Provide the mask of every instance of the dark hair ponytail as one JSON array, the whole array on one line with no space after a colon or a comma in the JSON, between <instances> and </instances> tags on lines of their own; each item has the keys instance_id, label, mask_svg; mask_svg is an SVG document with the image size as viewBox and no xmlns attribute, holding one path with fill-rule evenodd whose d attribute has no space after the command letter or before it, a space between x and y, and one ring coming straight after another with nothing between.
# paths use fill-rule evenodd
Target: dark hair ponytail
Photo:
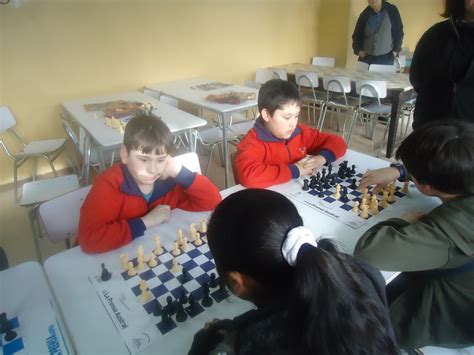
<instances>
[{"instance_id":1,"label":"dark hair ponytail","mask_svg":"<svg viewBox=\"0 0 474 355\"><path fill-rule=\"evenodd\" d=\"M321 240L316 248L306 244L299 251L295 267L291 267L282 255L281 248L289 231L296 227L302 226L303 222L296 208L285 196L269 190L247 189L231 195L222 201L212 215L208 227L208 237L209 245L221 277L230 271L237 271L253 278L259 287L255 294L256 300L264 301L268 304L281 304L288 313L288 335L291 353L312 354L393 354L397 353L388 313L376 292L372 296L368 286L369 280L363 285L362 280L367 277L354 258L338 252L334 246L326 240Z\"/></svg>"},{"instance_id":2,"label":"dark hair ponytail","mask_svg":"<svg viewBox=\"0 0 474 355\"><path fill-rule=\"evenodd\" d=\"M397 350L387 310L376 293L370 294L371 287L367 287L367 283L363 284L364 273L354 259L347 255L339 253L329 240L320 240L317 248L306 244L300 250L294 272L294 291L290 298L289 316L290 328L293 333L294 345L302 354L309 351L324 354L396 354Z\"/></svg>"}]
</instances>

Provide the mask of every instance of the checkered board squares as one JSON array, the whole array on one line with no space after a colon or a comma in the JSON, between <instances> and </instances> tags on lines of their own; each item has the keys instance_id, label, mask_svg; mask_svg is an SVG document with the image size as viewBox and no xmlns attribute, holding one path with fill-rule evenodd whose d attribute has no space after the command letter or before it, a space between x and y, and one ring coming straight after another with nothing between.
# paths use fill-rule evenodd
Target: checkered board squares
<instances>
[{"instance_id":1,"label":"checkered board squares","mask_svg":"<svg viewBox=\"0 0 474 355\"><path fill-rule=\"evenodd\" d=\"M350 201L343 202L334 198L336 187L335 185L323 190L324 197L318 197L319 191L316 189L310 189L306 191L300 190L286 195L291 198L323 213L336 220L356 229L367 223L367 220L373 217L368 209L369 214L368 219L364 219L351 211L356 201L361 203L362 199L362 192L349 188L355 178L357 187L363 174L357 173L349 178L342 179L339 177L336 178L336 184L347 187L347 196ZM402 187L397 183L394 195L395 201L388 204L398 203L397 202L407 194L401 192ZM382 193L377 194L379 213L386 209L381 206Z\"/></svg>"},{"instance_id":2,"label":"checkered board squares","mask_svg":"<svg viewBox=\"0 0 474 355\"><path fill-rule=\"evenodd\" d=\"M151 300L142 306L149 315L157 317L157 321L161 320L161 311L167 304L167 297L171 296L174 303L180 298L184 291L188 297L192 294L197 302L196 306L192 311L184 304L185 310L192 319L206 309L201 306L199 301L204 297L202 287L205 282L209 283L211 273L217 274L211 253L208 244L203 241L202 245L196 246L192 243L188 243L189 251L183 252L176 258L180 265L181 271L177 273L172 272L173 255L166 248L163 254L157 256L158 266L151 268L147 266L142 270L137 270L137 275L129 277L127 271L120 273L137 299L141 295L140 284L140 280L145 280L153 296ZM158 328L163 335L178 326L172 318L165 326L160 322L156 324ZM214 292L212 288L210 293L215 302L220 302L224 299L219 292ZM186 280L182 272L183 267L187 269L189 276ZM138 260L135 259L130 260L136 265Z\"/></svg>"},{"instance_id":3,"label":"checkered board squares","mask_svg":"<svg viewBox=\"0 0 474 355\"><path fill-rule=\"evenodd\" d=\"M0 353L4 355L8 355L26 353L24 345L22 338L18 335L19 322L18 317L12 318L14 319L9 319L10 324L15 332L17 332L17 337L8 343L5 339L5 334L2 334L0 338Z\"/></svg>"}]
</instances>

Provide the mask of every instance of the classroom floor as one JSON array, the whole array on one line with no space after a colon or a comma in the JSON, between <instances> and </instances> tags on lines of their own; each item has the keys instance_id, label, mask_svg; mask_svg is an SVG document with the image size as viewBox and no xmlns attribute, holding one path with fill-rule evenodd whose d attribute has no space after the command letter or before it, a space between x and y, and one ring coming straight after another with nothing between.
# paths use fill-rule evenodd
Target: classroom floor
<instances>
[{"instance_id":1,"label":"classroom floor","mask_svg":"<svg viewBox=\"0 0 474 355\"><path fill-rule=\"evenodd\" d=\"M11 266L27 261L36 260L35 250L28 218L28 209L19 206L14 202L12 189L0 189L0 245L5 249ZM213 160L209 169L208 176L220 189L224 189L224 170L221 165L220 161L219 154L214 154ZM370 140L362 136L362 129L358 129L353 135L350 148L357 151L371 155L375 155L375 151L371 147ZM46 237L40 238L40 247L44 261L51 256L66 249L63 243L55 244L51 243ZM383 134L383 130L386 126L378 125L374 146L378 147ZM327 120L324 131L331 132L337 134L342 134L331 128L331 121ZM208 158L198 151L200 155L201 165L203 172ZM230 180L230 186L234 185L233 175L229 168ZM236 148L230 145L230 152L234 151ZM302 123L307 123L303 118Z\"/></svg>"}]
</instances>

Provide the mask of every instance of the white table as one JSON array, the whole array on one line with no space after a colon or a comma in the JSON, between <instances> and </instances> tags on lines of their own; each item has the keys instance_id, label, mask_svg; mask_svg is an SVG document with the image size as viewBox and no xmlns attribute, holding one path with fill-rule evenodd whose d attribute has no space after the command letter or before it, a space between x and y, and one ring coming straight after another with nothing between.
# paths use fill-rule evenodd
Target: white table
<instances>
[{"instance_id":1,"label":"white table","mask_svg":"<svg viewBox=\"0 0 474 355\"><path fill-rule=\"evenodd\" d=\"M121 354L128 351L98 297L94 288L87 277L100 274L100 263L104 262L112 272L117 273L120 264L119 255L125 252L135 256L138 244L143 244L145 251L153 249L153 235L158 232L167 248L176 238L177 227L188 228L191 223L209 215L209 213L192 213L179 210L173 210L170 222L146 232L145 236L134 240L131 244L114 251L99 255L85 255L77 247L51 257L43 264L54 293L57 299L77 351L84 354L94 353ZM398 217L409 211L418 211L427 212L439 204L438 200L421 195L415 188L411 188L408 195L376 216L372 217L364 227L354 229L314 210L298 202L294 203L307 226L318 236L333 237L343 251L351 254L357 241L365 230L380 221L392 217ZM178 339L174 336L164 338L144 351L147 353L174 354L182 354L188 351L194 334L198 329L197 324L184 329ZM387 166L388 162L353 151L348 151L344 159L357 166L358 172ZM250 308L249 304L237 303L231 307L218 310L220 314L226 314L228 318L235 316ZM301 181L293 181L276 186L269 189L285 194L301 188ZM238 185L220 192L224 197L244 188ZM383 272L384 279L389 282L396 272ZM202 317L202 322L209 320ZM206 316L212 314L206 311Z\"/></svg>"},{"instance_id":2,"label":"white table","mask_svg":"<svg viewBox=\"0 0 474 355\"><path fill-rule=\"evenodd\" d=\"M188 79L146 86L144 90L159 93L163 93L185 102L193 104L201 108L217 113L219 119L219 123L222 127L224 163L225 187L228 188L228 168L227 129L227 123L232 115L237 112L243 111L257 106L257 98L258 90L253 88L246 87L238 85L232 85L210 90L203 90L196 87L200 85L217 82L216 81L203 78ZM257 97L253 100L247 100L237 104L222 104L204 100L207 95L217 95L229 92L230 91L255 93Z\"/></svg>"},{"instance_id":3,"label":"white table","mask_svg":"<svg viewBox=\"0 0 474 355\"><path fill-rule=\"evenodd\" d=\"M6 348L23 342L24 350L31 354L45 354L56 349L64 354L70 354L74 353L66 330L64 326L53 296L51 292L43 270L40 264L36 262L26 262L0 272L0 313L6 312L7 318L14 327L13 330L17 333L17 337L10 343L2 345ZM2 344L5 340L2 335Z\"/></svg>"},{"instance_id":4,"label":"white table","mask_svg":"<svg viewBox=\"0 0 474 355\"><path fill-rule=\"evenodd\" d=\"M101 111L86 111L84 105L120 100L139 102L143 103L147 102L151 102L154 107L153 114L159 116L168 127L172 133L186 132L191 140L192 138L192 130L207 125L206 121L196 116L192 115L144 94L140 92L130 92L125 93L68 101L63 103L65 114L75 120L79 126L83 128L87 135L86 144L92 144L97 147L100 162L102 169L105 167L102 155L103 151L119 148L123 141L123 135L113 128L106 125L103 112ZM89 157L86 157L87 164Z\"/></svg>"}]
</instances>

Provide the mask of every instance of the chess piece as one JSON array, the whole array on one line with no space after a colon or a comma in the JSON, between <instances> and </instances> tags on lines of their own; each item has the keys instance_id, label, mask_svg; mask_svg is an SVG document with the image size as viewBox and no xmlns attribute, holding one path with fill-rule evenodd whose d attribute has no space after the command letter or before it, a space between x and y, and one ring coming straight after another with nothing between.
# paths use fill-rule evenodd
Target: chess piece
<instances>
[{"instance_id":1,"label":"chess piece","mask_svg":"<svg viewBox=\"0 0 474 355\"><path fill-rule=\"evenodd\" d=\"M7 329L5 333L5 341L10 342L16 338L17 337L17 333L11 329Z\"/></svg>"},{"instance_id":2,"label":"chess piece","mask_svg":"<svg viewBox=\"0 0 474 355\"><path fill-rule=\"evenodd\" d=\"M149 290L148 291L148 286L145 280L140 280L140 284L139 287L141 291L140 298L141 303L146 303L151 298L151 294Z\"/></svg>"},{"instance_id":3,"label":"chess piece","mask_svg":"<svg viewBox=\"0 0 474 355\"><path fill-rule=\"evenodd\" d=\"M127 272L128 276L132 277L133 276L137 275L137 271L136 271L132 262L129 262L128 265L128 270Z\"/></svg>"},{"instance_id":4,"label":"chess piece","mask_svg":"<svg viewBox=\"0 0 474 355\"><path fill-rule=\"evenodd\" d=\"M200 222L200 226L199 231L201 235L201 237L207 235L207 226L206 221L205 219L201 219Z\"/></svg>"},{"instance_id":5,"label":"chess piece","mask_svg":"<svg viewBox=\"0 0 474 355\"><path fill-rule=\"evenodd\" d=\"M173 258L171 271L174 273L178 273L181 269L179 265L179 263L177 259L175 258Z\"/></svg>"},{"instance_id":6,"label":"chess piece","mask_svg":"<svg viewBox=\"0 0 474 355\"><path fill-rule=\"evenodd\" d=\"M365 188L362 190L363 196L362 194L363 198L367 198L368 190L369 189Z\"/></svg>"},{"instance_id":7,"label":"chess piece","mask_svg":"<svg viewBox=\"0 0 474 355\"><path fill-rule=\"evenodd\" d=\"M370 206L370 213L373 215L377 215L379 213L378 206L378 202L376 194L372 195Z\"/></svg>"},{"instance_id":8,"label":"chess piece","mask_svg":"<svg viewBox=\"0 0 474 355\"><path fill-rule=\"evenodd\" d=\"M142 245L139 245L137 248L137 260L140 257L142 257L143 259L144 255L144 250Z\"/></svg>"},{"instance_id":9,"label":"chess piece","mask_svg":"<svg viewBox=\"0 0 474 355\"><path fill-rule=\"evenodd\" d=\"M363 206L366 205L367 205L367 201L366 197L362 197L360 206L361 210Z\"/></svg>"},{"instance_id":10,"label":"chess piece","mask_svg":"<svg viewBox=\"0 0 474 355\"><path fill-rule=\"evenodd\" d=\"M209 286L212 288L214 288L218 286L217 279L216 280L216 275L215 273L211 273L210 277Z\"/></svg>"},{"instance_id":11,"label":"chess piece","mask_svg":"<svg viewBox=\"0 0 474 355\"><path fill-rule=\"evenodd\" d=\"M382 203L381 201L381 206L384 208L388 207L389 203L388 205L388 193L385 189L383 192Z\"/></svg>"},{"instance_id":12,"label":"chess piece","mask_svg":"<svg viewBox=\"0 0 474 355\"><path fill-rule=\"evenodd\" d=\"M184 237L183 233L181 228L178 228L177 231L177 240L178 246L182 246Z\"/></svg>"},{"instance_id":13,"label":"chess piece","mask_svg":"<svg viewBox=\"0 0 474 355\"><path fill-rule=\"evenodd\" d=\"M323 191L323 187L321 186L318 187L318 193L319 191L318 196L320 198L324 198L325 196L324 192Z\"/></svg>"},{"instance_id":14,"label":"chess piece","mask_svg":"<svg viewBox=\"0 0 474 355\"><path fill-rule=\"evenodd\" d=\"M202 286L203 292L203 297L201 303L204 307L210 307L213 303L213 301L209 294L210 294L209 285L206 281Z\"/></svg>"},{"instance_id":15,"label":"chess piece","mask_svg":"<svg viewBox=\"0 0 474 355\"><path fill-rule=\"evenodd\" d=\"M128 254L126 253L124 253L120 255L121 265L121 269L124 271L128 269Z\"/></svg>"},{"instance_id":16,"label":"chess piece","mask_svg":"<svg viewBox=\"0 0 474 355\"><path fill-rule=\"evenodd\" d=\"M188 297L185 289L183 289L185 288L181 289L181 293L179 299L179 303L184 304L186 304L188 301Z\"/></svg>"},{"instance_id":17,"label":"chess piece","mask_svg":"<svg viewBox=\"0 0 474 355\"><path fill-rule=\"evenodd\" d=\"M180 322L184 322L187 318L188 316L187 314L184 310L183 304L182 304L179 302L178 301L176 308L176 321L182 323Z\"/></svg>"},{"instance_id":18,"label":"chess piece","mask_svg":"<svg viewBox=\"0 0 474 355\"><path fill-rule=\"evenodd\" d=\"M349 187L350 189L355 190L357 189L356 179L354 177L351 181L351 185Z\"/></svg>"},{"instance_id":19,"label":"chess piece","mask_svg":"<svg viewBox=\"0 0 474 355\"><path fill-rule=\"evenodd\" d=\"M336 188L334 195L334 197L336 200L340 200L339 199L341 196L340 191L341 187L339 183L338 185L337 183Z\"/></svg>"},{"instance_id":20,"label":"chess piece","mask_svg":"<svg viewBox=\"0 0 474 355\"><path fill-rule=\"evenodd\" d=\"M159 236L157 234L154 238L155 245L155 249L153 251L154 254L157 255L161 255L164 251L162 247L161 246L161 241Z\"/></svg>"},{"instance_id":21,"label":"chess piece","mask_svg":"<svg viewBox=\"0 0 474 355\"><path fill-rule=\"evenodd\" d=\"M152 268L157 266L158 264L156 257L154 253L150 253L148 264L149 267Z\"/></svg>"},{"instance_id":22,"label":"chess piece","mask_svg":"<svg viewBox=\"0 0 474 355\"><path fill-rule=\"evenodd\" d=\"M145 267L144 255L143 254L139 254L137 257L137 269L139 270L143 270Z\"/></svg>"},{"instance_id":23,"label":"chess piece","mask_svg":"<svg viewBox=\"0 0 474 355\"><path fill-rule=\"evenodd\" d=\"M181 279L182 283L185 283L191 280L192 278L188 271L186 267L182 267L182 274Z\"/></svg>"},{"instance_id":24,"label":"chess piece","mask_svg":"<svg viewBox=\"0 0 474 355\"><path fill-rule=\"evenodd\" d=\"M404 182L401 192L405 193L406 195L409 192L409 188L408 190L409 185L409 181L404 181Z\"/></svg>"},{"instance_id":25,"label":"chess piece","mask_svg":"<svg viewBox=\"0 0 474 355\"><path fill-rule=\"evenodd\" d=\"M341 195L339 199L341 202L345 203L349 202L347 187L346 186L342 186L340 195Z\"/></svg>"},{"instance_id":26,"label":"chess piece","mask_svg":"<svg viewBox=\"0 0 474 355\"><path fill-rule=\"evenodd\" d=\"M196 227L194 223L191 223L190 226L190 237L192 242L194 242L196 238L197 232L197 231Z\"/></svg>"},{"instance_id":27,"label":"chess piece","mask_svg":"<svg viewBox=\"0 0 474 355\"><path fill-rule=\"evenodd\" d=\"M178 302L174 302L172 297L171 296L167 296L166 301L167 303L166 308L169 315L174 314L176 311L176 307Z\"/></svg>"},{"instance_id":28,"label":"chess piece","mask_svg":"<svg viewBox=\"0 0 474 355\"><path fill-rule=\"evenodd\" d=\"M303 185L302 190L304 191L308 191L309 189L309 181L308 179L304 179L303 181Z\"/></svg>"},{"instance_id":29,"label":"chess piece","mask_svg":"<svg viewBox=\"0 0 474 355\"><path fill-rule=\"evenodd\" d=\"M368 219L369 215L368 214L368 207L365 203L364 205L362 205L360 214L359 215L360 217L364 219Z\"/></svg>"},{"instance_id":30,"label":"chess piece","mask_svg":"<svg viewBox=\"0 0 474 355\"><path fill-rule=\"evenodd\" d=\"M182 242L181 249L185 252L189 250L188 239L184 237L183 236Z\"/></svg>"},{"instance_id":31,"label":"chess piece","mask_svg":"<svg viewBox=\"0 0 474 355\"><path fill-rule=\"evenodd\" d=\"M203 244L202 239L201 241L201 236L200 232L197 232L196 237L194 244L197 246L199 246Z\"/></svg>"},{"instance_id":32,"label":"chess piece","mask_svg":"<svg viewBox=\"0 0 474 355\"><path fill-rule=\"evenodd\" d=\"M181 254L181 252L179 248L178 242L174 242L173 247L172 254L173 256L177 256Z\"/></svg>"},{"instance_id":33,"label":"chess piece","mask_svg":"<svg viewBox=\"0 0 474 355\"><path fill-rule=\"evenodd\" d=\"M361 204L357 201L356 200L352 209L352 212L356 214L359 214L359 206Z\"/></svg>"},{"instance_id":34,"label":"chess piece","mask_svg":"<svg viewBox=\"0 0 474 355\"><path fill-rule=\"evenodd\" d=\"M102 272L101 273L101 280L103 281L107 281L111 279L112 273L107 270L104 263L101 263Z\"/></svg>"}]
</instances>

